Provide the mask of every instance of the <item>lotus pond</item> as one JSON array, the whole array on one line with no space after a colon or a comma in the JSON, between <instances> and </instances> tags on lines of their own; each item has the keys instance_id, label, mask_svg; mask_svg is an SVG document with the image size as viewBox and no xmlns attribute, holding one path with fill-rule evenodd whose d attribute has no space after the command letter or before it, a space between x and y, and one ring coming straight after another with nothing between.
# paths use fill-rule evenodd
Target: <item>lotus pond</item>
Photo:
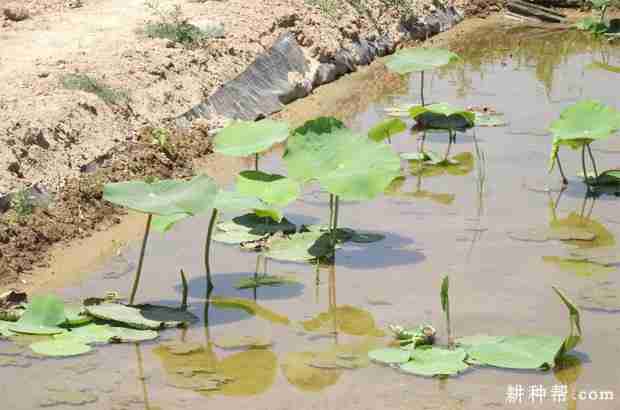
<instances>
[{"instance_id":1,"label":"lotus pond","mask_svg":"<svg viewBox=\"0 0 620 410\"><path fill-rule=\"evenodd\" d=\"M407 80L344 121L353 132L370 135L369 143L351 144L349 131L335 139L349 146L330 146L345 165L332 170L320 144L308 149L308 143L322 138L311 126L284 149L264 150L287 137L281 128L265 143L240 151L233 146L220 147L223 154L245 155L235 193L218 194L204 178L188 183L205 188L199 201L185 195L184 188L139 185L148 201L150 232L144 247L134 242L88 273L80 284L54 292L65 301L64 312L55 297L32 298L27 316L0 329L11 338L0 343L3 408L165 409L232 408L271 409L395 409L568 408L617 409L620 402L620 297L619 204L613 183L601 183L604 171L620 168L620 137L613 134L619 126L610 107L620 108L617 91L620 50L581 33L485 26L483 31L447 46L462 60L434 70L425 65ZM87 296L114 299L116 290L129 298L132 289L144 317L108 301L89 300L86 310L100 322L86 331L76 326L67 338L63 319L81 320L74 307ZM615 400L584 401L571 398L573 392L615 393ZM521 405L505 402L509 385L526 388ZM526 389L534 384L548 388L546 399L530 401ZM185 328L159 330L170 314L189 323ZM550 395L554 385L565 385L570 393L566 401L556 403ZM268 230L304 233L272 236L263 252L257 252ZM347 151L353 151L368 170L346 163ZM420 78L424 78L425 107L412 107L420 102ZM143 266L139 287L130 288L139 264ZM133 209L146 208L138 199L122 202ZM326 120L318 129L340 129L337 123ZM570 121L571 110L580 111L584 120ZM124 194L114 188L106 193L111 200ZM72 350L76 357L48 357ZM594 132L592 138L583 138L584 127ZM259 211L240 218L246 208ZM58 333L53 337L22 333ZM211 289L204 271L210 270Z\"/></svg>"}]
</instances>

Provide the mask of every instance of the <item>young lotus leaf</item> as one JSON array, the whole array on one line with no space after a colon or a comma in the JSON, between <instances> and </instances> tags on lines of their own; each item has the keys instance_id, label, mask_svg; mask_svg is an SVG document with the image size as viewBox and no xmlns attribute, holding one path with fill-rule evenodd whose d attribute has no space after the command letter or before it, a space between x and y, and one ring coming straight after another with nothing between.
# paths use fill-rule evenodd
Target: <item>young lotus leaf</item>
<instances>
[{"instance_id":1,"label":"young lotus leaf","mask_svg":"<svg viewBox=\"0 0 620 410\"><path fill-rule=\"evenodd\" d=\"M33 352L44 356L59 357L65 357L76 356L88 353L93 349L89 346L81 343L77 341L69 339L54 339L56 340L38 342L31 344L30 348Z\"/></svg>"},{"instance_id":2,"label":"young lotus leaf","mask_svg":"<svg viewBox=\"0 0 620 410\"><path fill-rule=\"evenodd\" d=\"M301 188L298 182L292 179L279 175L273 174L269 174L259 171L245 171L240 173L237 179L237 190L242 194L250 196L255 196L268 204L279 207L284 207L297 199L301 193Z\"/></svg>"},{"instance_id":3,"label":"young lotus leaf","mask_svg":"<svg viewBox=\"0 0 620 410\"><path fill-rule=\"evenodd\" d=\"M265 151L275 144L282 142L289 136L289 128L287 123L267 119L256 121L235 121L224 128L214 138L215 152L230 156L242 157L247 156Z\"/></svg>"},{"instance_id":4,"label":"young lotus leaf","mask_svg":"<svg viewBox=\"0 0 620 410\"><path fill-rule=\"evenodd\" d=\"M421 129L450 130L463 130L471 127L475 125L476 117L475 113L455 107L445 103L438 103L425 106L414 106L409 111L410 116L417 122L417 127Z\"/></svg>"},{"instance_id":5,"label":"young lotus leaf","mask_svg":"<svg viewBox=\"0 0 620 410\"><path fill-rule=\"evenodd\" d=\"M391 137L402 132L406 131L407 127L405 123L401 120L397 118L393 118L382 121L369 130L368 133L369 138L377 142L379 142Z\"/></svg>"},{"instance_id":6,"label":"young lotus leaf","mask_svg":"<svg viewBox=\"0 0 620 410\"><path fill-rule=\"evenodd\" d=\"M167 327L177 326L179 322L170 323L146 319L141 313L139 309L132 307L114 303L102 303L104 304L87 306L86 310L88 314L96 318L104 320L123 324L129 327L141 330L158 330Z\"/></svg>"},{"instance_id":7,"label":"young lotus leaf","mask_svg":"<svg viewBox=\"0 0 620 410\"><path fill-rule=\"evenodd\" d=\"M86 314L83 305L79 304L65 304L64 309L65 314L66 318L66 324L70 326L79 326L84 325L93 321L92 317Z\"/></svg>"},{"instance_id":8,"label":"young lotus leaf","mask_svg":"<svg viewBox=\"0 0 620 410\"><path fill-rule=\"evenodd\" d=\"M469 367L465 360L468 354L462 349L447 350L442 348L426 346L411 350L411 361L400 365L401 370L405 372L423 376L444 376L455 375L465 370Z\"/></svg>"},{"instance_id":9,"label":"young lotus leaf","mask_svg":"<svg viewBox=\"0 0 620 410\"><path fill-rule=\"evenodd\" d=\"M262 286L272 286L272 287L285 285L286 284L296 284L300 282L297 279L292 277L279 276L267 275L257 275L259 276L241 279L235 286L236 289L251 289L258 288Z\"/></svg>"},{"instance_id":10,"label":"young lotus leaf","mask_svg":"<svg viewBox=\"0 0 620 410\"><path fill-rule=\"evenodd\" d=\"M567 308L569 312L570 332L564 341L561 350L557 353L556 357L562 356L576 347L581 342L582 332L580 320L580 313L575 305L561 290L554 286L553 289L560 298Z\"/></svg>"},{"instance_id":11,"label":"young lotus leaf","mask_svg":"<svg viewBox=\"0 0 620 410\"><path fill-rule=\"evenodd\" d=\"M287 237L280 237L274 238L267 243L267 250L263 253L266 257L278 260L287 261L300 262L312 260L330 253L332 248L329 235L319 232L304 232L291 235Z\"/></svg>"},{"instance_id":12,"label":"young lotus leaf","mask_svg":"<svg viewBox=\"0 0 620 410\"><path fill-rule=\"evenodd\" d=\"M41 335L50 335L62 333L65 330L58 326L66 322L63 300L53 295L37 296L32 298L27 309L18 321L9 326L9 330L18 333Z\"/></svg>"},{"instance_id":13,"label":"young lotus leaf","mask_svg":"<svg viewBox=\"0 0 620 410\"><path fill-rule=\"evenodd\" d=\"M334 124L327 119L312 120L295 131L288 141L284 159L290 176L301 182L316 180L329 192L345 200L364 200L371 199L382 193L392 180L400 174L400 159L388 145L375 142L367 138L362 138L346 128L327 125Z\"/></svg>"},{"instance_id":14,"label":"young lotus leaf","mask_svg":"<svg viewBox=\"0 0 620 410\"><path fill-rule=\"evenodd\" d=\"M290 321L288 318L270 310L259 305L255 302L247 299L239 298L235 298L213 297L211 300L212 305L221 309L239 309L244 311L249 314L254 315L271 322L285 325L289 325Z\"/></svg>"},{"instance_id":15,"label":"young lotus leaf","mask_svg":"<svg viewBox=\"0 0 620 410\"><path fill-rule=\"evenodd\" d=\"M475 345L467 350L472 359L479 363L497 367L513 369L538 369L544 367L553 367L555 358L562 347L564 342L562 338L554 336L510 336L502 338L500 342L492 342Z\"/></svg>"},{"instance_id":16,"label":"young lotus leaf","mask_svg":"<svg viewBox=\"0 0 620 410\"><path fill-rule=\"evenodd\" d=\"M382 349L371 350L368 354L369 358L374 361L386 364L400 364L405 363L409 361L411 357L411 352L412 351L398 348L386 348Z\"/></svg>"},{"instance_id":17,"label":"young lotus leaf","mask_svg":"<svg viewBox=\"0 0 620 410\"><path fill-rule=\"evenodd\" d=\"M172 215L182 213L194 215L210 210L216 197L218 188L213 181L206 174L195 177L188 181L180 180L164 180L152 183L141 181L134 181L106 184L104 188L104 199L115 204L140 212L158 215Z\"/></svg>"},{"instance_id":18,"label":"young lotus leaf","mask_svg":"<svg viewBox=\"0 0 620 410\"><path fill-rule=\"evenodd\" d=\"M419 47L400 50L386 59L386 65L390 71L400 74L407 74L413 72L418 72L436 69L448 64L459 60L459 56L448 50L436 48L423 48Z\"/></svg>"},{"instance_id":19,"label":"young lotus leaf","mask_svg":"<svg viewBox=\"0 0 620 410\"><path fill-rule=\"evenodd\" d=\"M598 101L592 100L582 101L570 106L562 111L560 118L552 123L550 129L554 137L550 163L552 168L557 156L558 150L560 145L566 145L573 149L577 149L594 141L607 138L620 129L620 113L613 108Z\"/></svg>"}]
</instances>

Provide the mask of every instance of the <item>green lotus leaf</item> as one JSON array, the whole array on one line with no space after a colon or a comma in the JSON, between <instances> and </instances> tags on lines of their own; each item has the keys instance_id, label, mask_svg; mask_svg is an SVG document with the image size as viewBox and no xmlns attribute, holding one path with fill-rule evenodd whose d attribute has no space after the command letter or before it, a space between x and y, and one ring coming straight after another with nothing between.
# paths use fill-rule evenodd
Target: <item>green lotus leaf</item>
<instances>
[{"instance_id":1,"label":"green lotus leaf","mask_svg":"<svg viewBox=\"0 0 620 410\"><path fill-rule=\"evenodd\" d=\"M238 216L232 219L232 221L223 222L217 225L219 230L229 232L246 232L255 235L261 235L271 234L279 232L288 233L294 233L296 230L296 226L285 218L282 219L278 222L266 217L260 217L255 213Z\"/></svg>"},{"instance_id":2,"label":"green lotus leaf","mask_svg":"<svg viewBox=\"0 0 620 410\"><path fill-rule=\"evenodd\" d=\"M477 334L475 335L462 337L455 340L457 346L461 347L467 351L477 346L490 343L498 343L502 341L505 337L492 336L485 334Z\"/></svg>"},{"instance_id":3,"label":"green lotus leaf","mask_svg":"<svg viewBox=\"0 0 620 410\"><path fill-rule=\"evenodd\" d=\"M115 334L112 341L118 343L132 343L156 340L159 336L158 332L151 330L145 330L133 329L121 327L112 327Z\"/></svg>"},{"instance_id":4,"label":"green lotus leaf","mask_svg":"<svg viewBox=\"0 0 620 410\"><path fill-rule=\"evenodd\" d=\"M406 131L407 125L401 120L397 118L393 118L382 121L371 128L368 132L369 138L375 141L379 142L384 140L392 136L400 133Z\"/></svg>"},{"instance_id":5,"label":"green lotus leaf","mask_svg":"<svg viewBox=\"0 0 620 410\"><path fill-rule=\"evenodd\" d=\"M61 340L72 341L78 344L85 344L89 345L94 344L102 344L109 343L116 334L113 330L112 326L108 325L88 324L88 325L75 328L66 333L54 336L54 340Z\"/></svg>"},{"instance_id":6,"label":"green lotus leaf","mask_svg":"<svg viewBox=\"0 0 620 410\"><path fill-rule=\"evenodd\" d=\"M152 320L148 319L143 316L138 308L123 305L114 303L102 303L104 304L96 305L86 306L86 310L88 314L96 318L117 323L121 323L129 327L141 330L158 330L167 327L173 327L178 325L178 322L168 322Z\"/></svg>"},{"instance_id":7,"label":"green lotus leaf","mask_svg":"<svg viewBox=\"0 0 620 410\"><path fill-rule=\"evenodd\" d=\"M214 241L231 245L237 245L248 242L252 242L259 241L267 237L267 234L259 235L253 234L248 231L229 231L219 230L213 234L212 240Z\"/></svg>"},{"instance_id":8,"label":"green lotus leaf","mask_svg":"<svg viewBox=\"0 0 620 410\"><path fill-rule=\"evenodd\" d=\"M285 141L289 134L289 128L287 123L267 119L256 121L234 121L224 128L216 135L214 140L215 152L230 156L242 157L265 151L275 144Z\"/></svg>"},{"instance_id":9,"label":"green lotus leaf","mask_svg":"<svg viewBox=\"0 0 620 410\"><path fill-rule=\"evenodd\" d=\"M154 215L151 221L151 229L157 232L164 233L168 231L177 223L191 216L190 214L184 213L178 213L180 214L164 215Z\"/></svg>"},{"instance_id":10,"label":"green lotus leaf","mask_svg":"<svg viewBox=\"0 0 620 410\"><path fill-rule=\"evenodd\" d=\"M164 180L152 183L140 181L132 181L106 184L104 188L104 199L115 204L140 212L158 215L171 215L183 213L194 215L210 210L213 205L218 189L214 182L207 175L195 176L190 181L178 180Z\"/></svg>"},{"instance_id":11,"label":"green lotus leaf","mask_svg":"<svg viewBox=\"0 0 620 410\"><path fill-rule=\"evenodd\" d=\"M423 152L402 152L404 153L400 153L400 157L405 160L426 161L427 159L427 155Z\"/></svg>"},{"instance_id":12,"label":"green lotus leaf","mask_svg":"<svg viewBox=\"0 0 620 410\"><path fill-rule=\"evenodd\" d=\"M564 109L560 115L560 118L553 122L549 128L554 137L552 147L552 151L550 161L550 168L552 168L560 145L566 145L573 149L579 148L596 140L606 139L620 129L620 113L613 108L598 101L592 100L587 100L579 102Z\"/></svg>"},{"instance_id":13,"label":"green lotus leaf","mask_svg":"<svg viewBox=\"0 0 620 410\"><path fill-rule=\"evenodd\" d=\"M570 330L569 335L565 338L561 350L556 354L556 358L565 354L572 350L581 342L582 333L580 317L580 313L576 306L561 290L554 286L553 289L560 298L567 308L569 312Z\"/></svg>"},{"instance_id":14,"label":"green lotus leaf","mask_svg":"<svg viewBox=\"0 0 620 410\"><path fill-rule=\"evenodd\" d=\"M279 276L269 275L259 275L255 277L254 276L242 279L235 285L235 288L240 289L251 289L258 288L262 286L272 286L272 287L285 285L288 284L296 284L300 282L294 277Z\"/></svg>"},{"instance_id":15,"label":"green lotus leaf","mask_svg":"<svg viewBox=\"0 0 620 410\"><path fill-rule=\"evenodd\" d=\"M298 182L292 179L279 175L273 174L269 174L259 171L245 171L240 173L237 179L237 190L242 194L250 196L255 196L270 205L280 207L284 207L297 199L301 193L301 188Z\"/></svg>"},{"instance_id":16,"label":"green lotus leaf","mask_svg":"<svg viewBox=\"0 0 620 410\"><path fill-rule=\"evenodd\" d=\"M607 170L600 174L597 177L589 179L592 185L597 186L611 186L620 187L620 170L615 169L613 170Z\"/></svg>"},{"instance_id":17,"label":"green lotus leaf","mask_svg":"<svg viewBox=\"0 0 620 410\"><path fill-rule=\"evenodd\" d=\"M54 339L56 340L38 342L31 344L30 349L34 352L41 355L55 357L65 357L76 356L88 353L93 349L89 346L70 339Z\"/></svg>"},{"instance_id":18,"label":"green lotus leaf","mask_svg":"<svg viewBox=\"0 0 620 410\"><path fill-rule=\"evenodd\" d=\"M188 324L196 322L199 320L197 316L185 309L160 305L148 304L139 304L131 307L138 308L142 316L147 319L172 324L179 324L183 323ZM165 327L172 327L169 325Z\"/></svg>"},{"instance_id":19,"label":"green lotus leaf","mask_svg":"<svg viewBox=\"0 0 620 410\"><path fill-rule=\"evenodd\" d=\"M287 261L299 262L312 260L325 255L332 251L331 242L329 234L318 232L304 232L282 237L277 237L270 240L267 245L267 249L264 253L265 256L273 259Z\"/></svg>"},{"instance_id":20,"label":"green lotus leaf","mask_svg":"<svg viewBox=\"0 0 620 410\"><path fill-rule=\"evenodd\" d=\"M18 321L9 326L9 330L18 333L44 335L62 334L65 330L58 326L66 322L63 301L55 295L48 295L46 296L37 296L33 297L24 313Z\"/></svg>"},{"instance_id":21,"label":"green lotus leaf","mask_svg":"<svg viewBox=\"0 0 620 410\"><path fill-rule=\"evenodd\" d=\"M500 127L508 125L503 114L493 113L484 113L475 111L475 126L480 127Z\"/></svg>"},{"instance_id":22,"label":"green lotus leaf","mask_svg":"<svg viewBox=\"0 0 620 410\"><path fill-rule=\"evenodd\" d=\"M79 326L87 324L93 321L92 317L86 314L85 310L83 305L79 304L64 304L64 310L66 318L66 324L70 326Z\"/></svg>"},{"instance_id":23,"label":"green lotus leaf","mask_svg":"<svg viewBox=\"0 0 620 410\"><path fill-rule=\"evenodd\" d=\"M368 354L368 357L374 361L386 364L400 364L405 363L409 361L411 357L411 351L398 348L386 348L382 349L371 350Z\"/></svg>"},{"instance_id":24,"label":"green lotus leaf","mask_svg":"<svg viewBox=\"0 0 620 410\"><path fill-rule=\"evenodd\" d=\"M434 48L423 48L419 47L400 50L386 59L386 65L389 70L401 74L407 74L413 72L419 72L429 70L433 70L448 64L459 60L459 55L444 49Z\"/></svg>"},{"instance_id":25,"label":"green lotus leaf","mask_svg":"<svg viewBox=\"0 0 620 410\"><path fill-rule=\"evenodd\" d=\"M465 360L468 354L462 349L449 350L436 347L423 346L411 351L411 361L400 365L401 370L405 372L423 376L444 376L455 375L465 370L469 367Z\"/></svg>"},{"instance_id":26,"label":"green lotus leaf","mask_svg":"<svg viewBox=\"0 0 620 410\"><path fill-rule=\"evenodd\" d=\"M284 159L290 176L301 182L316 180L329 192L346 200L362 200L371 199L382 193L392 180L400 174L400 159L388 145L375 142L367 138L362 138L346 128L338 126L336 120L322 119L310 121L295 131L288 141Z\"/></svg>"},{"instance_id":27,"label":"green lotus leaf","mask_svg":"<svg viewBox=\"0 0 620 410\"><path fill-rule=\"evenodd\" d=\"M239 309L244 311L249 314L254 315L271 322L285 325L289 325L290 321L288 318L270 310L259 305L255 302L247 299L239 298L212 297L211 300L212 305L221 309Z\"/></svg>"},{"instance_id":28,"label":"green lotus leaf","mask_svg":"<svg viewBox=\"0 0 620 410\"><path fill-rule=\"evenodd\" d=\"M503 338L498 342L493 342L477 345L470 348L468 352L472 359L480 363L496 367L515 369L538 369L544 367L553 367L555 358L557 354L563 346L564 341L561 337L551 336L509 336Z\"/></svg>"},{"instance_id":29,"label":"green lotus leaf","mask_svg":"<svg viewBox=\"0 0 620 410\"><path fill-rule=\"evenodd\" d=\"M438 103L425 106L414 106L409 111L410 116L417 122L417 127L421 129L448 130L463 130L471 127L475 125L476 117L476 113L443 103Z\"/></svg>"}]
</instances>

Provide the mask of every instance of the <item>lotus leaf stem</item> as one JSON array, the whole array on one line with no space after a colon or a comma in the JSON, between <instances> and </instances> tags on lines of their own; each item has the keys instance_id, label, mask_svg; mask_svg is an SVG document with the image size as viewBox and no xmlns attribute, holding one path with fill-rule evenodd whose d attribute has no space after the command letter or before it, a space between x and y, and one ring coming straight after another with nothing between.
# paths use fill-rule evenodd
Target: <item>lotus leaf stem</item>
<instances>
[{"instance_id":1,"label":"lotus leaf stem","mask_svg":"<svg viewBox=\"0 0 620 410\"><path fill-rule=\"evenodd\" d=\"M599 176L595 160L594 156L591 149L590 144L588 144L586 145L588 152L589 156L591 160L595 176L596 179L598 179L598 175Z\"/></svg>"},{"instance_id":2,"label":"lotus leaf stem","mask_svg":"<svg viewBox=\"0 0 620 410\"><path fill-rule=\"evenodd\" d=\"M254 165L255 171L258 171L259 169L259 154L257 153L255 153L255 158Z\"/></svg>"},{"instance_id":3,"label":"lotus leaf stem","mask_svg":"<svg viewBox=\"0 0 620 410\"><path fill-rule=\"evenodd\" d=\"M339 196L335 195L334 206L334 210L333 223L331 228L331 232L332 246L334 249L335 253L335 249L337 237L338 219L339 203Z\"/></svg>"},{"instance_id":4,"label":"lotus leaf stem","mask_svg":"<svg viewBox=\"0 0 620 410\"><path fill-rule=\"evenodd\" d=\"M425 78L424 71L421 71L421 87L420 91L421 99L421 105L424 106L425 106L424 92L424 83Z\"/></svg>"},{"instance_id":5,"label":"lotus leaf stem","mask_svg":"<svg viewBox=\"0 0 620 410\"><path fill-rule=\"evenodd\" d=\"M566 177L562 166L561 163L559 155L559 151L556 155L556 162L558 166L558 168L562 178L562 181L563 185L568 185L568 181Z\"/></svg>"},{"instance_id":6,"label":"lotus leaf stem","mask_svg":"<svg viewBox=\"0 0 620 410\"><path fill-rule=\"evenodd\" d=\"M205 268L207 279L207 289L213 289L213 285L211 277L210 260L210 253L211 241L214 228L218 215L218 211L215 207L212 212L211 218L209 224L206 240L204 260L205 264Z\"/></svg>"},{"instance_id":7,"label":"lotus leaf stem","mask_svg":"<svg viewBox=\"0 0 620 410\"><path fill-rule=\"evenodd\" d=\"M334 195L330 193L330 204L329 202L330 212L329 225L330 229L331 229L333 225L334 207Z\"/></svg>"},{"instance_id":8,"label":"lotus leaf stem","mask_svg":"<svg viewBox=\"0 0 620 410\"><path fill-rule=\"evenodd\" d=\"M146 247L150 230L152 218L152 214L149 213L147 219L145 230L142 242L138 265L135 276L130 296L129 302L130 306L134 304L135 298L139 284L142 270Z\"/></svg>"},{"instance_id":9,"label":"lotus leaf stem","mask_svg":"<svg viewBox=\"0 0 620 410\"><path fill-rule=\"evenodd\" d=\"M189 291L187 279L183 269L180 269L180 273L182 286L182 295L181 310L187 310L188 305L187 303L188 295L188 291Z\"/></svg>"},{"instance_id":10,"label":"lotus leaf stem","mask_svg":"<svg viewBox=\"0 0 620 410\"><path fill-rule=\"evenodd\" d=\"M588 192L589 190L589 179L586 165L585 156L586 146L584 145L583 144L581 154L582 168L585 182L588 188Z\"/></svg>"}]
</instances>

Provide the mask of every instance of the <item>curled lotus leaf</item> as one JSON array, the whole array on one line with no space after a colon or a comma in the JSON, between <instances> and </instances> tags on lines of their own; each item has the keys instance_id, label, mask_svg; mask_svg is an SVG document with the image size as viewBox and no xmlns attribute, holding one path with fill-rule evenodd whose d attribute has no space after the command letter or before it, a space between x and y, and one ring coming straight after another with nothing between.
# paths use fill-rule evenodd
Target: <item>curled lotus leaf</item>
<instances>
[{"instance_id":1,"label":"curled lotus leaf","mask_svg":"<svg viewBox=\"0 0 620 410\"><path fill-rule=\"evenodd\" d=\"M9 326L9 330L18 333L41 335L50 335L62 333L66 331L59 326L66 322L66 318L64 308L64 302L56 296L52 295L36 296L32 298L25 312L18 321Z\"/></svg>"}]
</instances>

